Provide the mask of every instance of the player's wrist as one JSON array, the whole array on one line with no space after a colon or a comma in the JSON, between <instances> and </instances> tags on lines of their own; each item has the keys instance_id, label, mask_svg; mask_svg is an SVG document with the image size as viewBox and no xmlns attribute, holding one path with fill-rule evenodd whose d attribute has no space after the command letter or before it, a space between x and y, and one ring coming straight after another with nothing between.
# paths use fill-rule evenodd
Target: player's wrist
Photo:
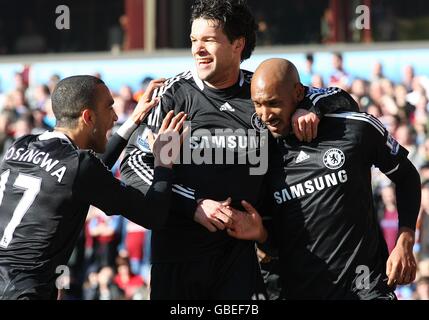
<instances>
[{"instance_id":1,"label":"player's wrist","mask_svg":"<svg viewBox=\"0 0 429 320\"><path fill-rule=\"evenodd\" d=\"M137 127L139 125L135 123L133 119L129 118L123 123L117 131L117 134L123 138L123 139L128 140Z\"/></svg>"},{"instance_id":2,"label":"player's wrist","mask_svg":"<svg viewBox=\"0 0 429 320\"><path fill-rule=\"evenodd\" d=\"M400 227L398 234L397 245L399 245L409 247L413 247L415 242L415 232L411 229L406 227L402 227L401 229Z\"/></svg>"}]
</instances>

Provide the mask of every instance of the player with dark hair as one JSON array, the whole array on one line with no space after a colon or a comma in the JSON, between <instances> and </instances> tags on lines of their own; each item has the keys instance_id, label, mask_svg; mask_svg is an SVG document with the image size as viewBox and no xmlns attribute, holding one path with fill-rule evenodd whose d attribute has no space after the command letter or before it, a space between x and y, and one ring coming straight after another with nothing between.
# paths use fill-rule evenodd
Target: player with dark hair
<instances>
[{"instance_id":1,"label":"player with dark hair","mask_svg":"<svg viewBox=\"0 0 429 320\"><path fill-rule=\"evenodd\" d=\"M172 163L163 163L159 158L160 150L166 142L159 138L154 143L155 162L154 183L146 194L125 185L113 177L108 168L112 167L131 134L149 111L159 101L150 99L150 93L164 82L154 81L128 121L121 126L110 141L106 152L107 133L112 127L117 117L112 107L113 99L106 85L100 80L91 76L73 76L59 81L52 95L52 107L58 123L53 131L37 135L27 135L19 139L6 151L0 167L0 299L55 299L58 293L55 286L56 270L67 263L84 222L90 205L94 205L109 215L121 214L131 220L148 228L160 228L165 222L168 214L171 191ZM182 112L174 118L172 111L166 117L160 129L161 137L168 133L179 131L185 118ZM105 153L100 160L94 152Z\"/></svg>"},{"instance_id":2,"label":"player with dark hair","mask_svg":"<svg viewBox=\"0 0 429 320\"><path fill-rule=\"evenodd\" d=\"M411 283L415 279L416 265L413 253L414 233L420 202L420 179L417 171L407 158L408 152L398 144L377 119L365 113L353 112L326 114L320 123L317 138L310 143L300 142L291 132L291 116L298 107L309 102L323 104L329 107L356 103L347 93L338 88L319 89L304 87L300 82L297 70L291 62L283 59L270 59L263 62L256 70L252 80L251 92L256 111L268 128L277 138L277 156L272 152L269 173L269 193L272 203L273 230L271 239L275 239L279 247L280 271L283 287L283 296L288 299L395 299L394 285ZM373 205L371 182L371 165L376 166L395 183L399 218L399 236L395 247L389 256ZM267 239L267 233L262 224L259 214L248 201L243 203L247 213L232 209L224 213L232 216L233 223L228 232L232 236L245 239L253 239L263 242Z\"/></svg>"},{"instance_id":3,"label":"player with dark hair","mask_svg":"<svg viewBox=\"0 0 429 320\"><path fill-rule=\"evenodd\" d=\"M245 1L241 0L231 1L213 1L197 0L192 7L191 24L200 19L213 22L216 27L221 28L231 44L238 39L244 40L244 45L241 54L241 61L249 59L255 47L256 41L256 35L255 31L257 28L254 17L247 6Z\"/></svg>"},{"instance_id":4,"label":"player with dark hair","mask_svg":"<svg viewBox=\"0 0 429 320\"><path fill-rule=\"evenodd\" d=\"M153 177L153 162L149 141L150 131L156 132L165 114L172 109L176 112L185 111L192 126L191 135L182 148L192 154L191 160L176 164L171 211L165 228L152 232L151 299L247 299L264 297L265 292L256 255L254 242L237 240L227 236L223 222L229 219L219 209L231 203L240 207L240 199L249 199L258 207L264 195L264 170L257 174L249 174L255 165L249 158L263 153L265 139L261 122L255 113L250 97L250 81L252 73L240 69L241 62L250 57L255 45L256 23L245 1L235 0L197 0L192 8L191 31L192 53L197 71L183 73L166 81L165 86L155 92L160 98L160 103L149 115L146 122L132 136L127 147L127 153L121 165L121 174L127 183L142 188L151 184ZM310 140L316 133L318 119L315 114L302 111L295 120L297 133L302 139ZM235 163L227 163L225 155L232 152ZM194 155L201 160L201 155L210 157L208 161L195 161ZM213 154L222 156L221 163L211 158Z\"/></svg>"}]
</instances>

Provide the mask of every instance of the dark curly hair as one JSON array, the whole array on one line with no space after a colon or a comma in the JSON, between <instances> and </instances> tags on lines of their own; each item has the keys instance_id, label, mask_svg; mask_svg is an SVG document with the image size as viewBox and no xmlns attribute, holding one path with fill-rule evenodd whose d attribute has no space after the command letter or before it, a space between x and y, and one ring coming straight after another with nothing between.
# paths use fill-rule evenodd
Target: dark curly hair
<instances>
[{"instance_id":1,"label":"dark curly hair","mask_svg":"<svg viewBox=\"0 0 429 320\"><path fill-rule=\"evenodd\" d=\"M255 47L257 26L255 22L255 19L248 6L245 0L196 0L192 7L191 24L195 20L200 18L218 21L223 29L225 34L231 42L241 37L245 37L245 46L241 54L241 61L248 59L251 55Z\"/></svg>"}]
</instances>

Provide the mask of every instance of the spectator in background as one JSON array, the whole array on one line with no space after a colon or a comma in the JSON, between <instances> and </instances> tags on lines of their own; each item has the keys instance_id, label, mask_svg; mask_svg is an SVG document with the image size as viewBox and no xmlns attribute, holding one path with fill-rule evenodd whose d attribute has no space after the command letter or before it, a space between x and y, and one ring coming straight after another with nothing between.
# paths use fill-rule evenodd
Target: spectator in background
<instances>
[{"instance_id":1,"label":"spectator in background","mask_svg":"<svg viewBox=\"0 0 429 320\"><path fill-rule=\"evenodd\" d=\"M101 80L102 80L102 76L100 72L96 72L92 74L94 75L93 76Z\"/></svg>"},{"instance_id":2,"label":"spectator in background","mask_svg":"<svg viewBox=\"0 0 429 320\"><path fill-rule=\"evenodd\" d=\"M96 213L89 223L89 233L93 240L93 246L94 252L92 264L97 267L106 266L115 266L115 260L118 254L117 247L119 243L120 225L120 216L107 216L100 210L91 206L90 211L95 211Z\"/></svg>"},{"instance_id":3,"label":"spectator in background","mask_svg":"<svg viewBox=\"0 0 429 320\"><path fill-rule=\"evenodd\" d=\"M147 87L149 84L153 79L152 77L146 77L141 81L140 85L140 89L134 93L133 98L135 101L139 101L141 97L144 93L145 92Z\"/></svg>"},{"instance_id":4,"label":"spectator in background","mask_svg":"<svg viewBox=\"0 0 429 320\"><path fill-rule=\"evenodd\" d=\"M423 164L422 166L421 166L419 171L422 182L429 181L429 161L424 163Z\"/></svg>"},{"instance_id":5,"label":"spectator in background","mask_svg":"<svg viewBox=\"0 0 429 320\"><path fill-rule=\"evenodd\" d=\"M368 97L366 82L362 79L356 79L352 82L351 89L350 89L352 96L353 94L356 98L356 102L358 103L360 111L367 111L368 107L371 103L371 100L369 96Z\"/></svg>"},{"instance_id":6,"label":"spectator in background","mask_svg":"<svg viewBox=\"0 0 429 320\"><path fill-rule=\"evenodd\" d=\"M384 79L385 79L383 72L383 67L381 63L381 62L378 61L374 64L371 77L371 81L378 81Z\"/></svg>"},{"instance_id":7,"label":"spectator in background","mask_svg":"<svg viewBox=\"0 0 429 320\"><path fill-rule=\"evenodd\" d=\"M416 293L415 300L429 300L429 276L425 276L418 279L416 286Z\"/></svg>"},{"instance_id":8,"label":"spectator in background","mask_svg":"<svg viewBox=\"0 0 429 320\"><path fill-rule=\"evenodd\" d=\"M83 290L82 288L83 295L83 299L86 300L95 300L97 299L98 287L98 273L96 267L91 267L93 268L88 269L88 275L83 285Z\"/></svg>"},{"instance_id":9,"label":"spectator in background","mask_svg":"<svg viewBox=\"0 0 429 320\"><path fill-rule=\"evenodd\" d=\"M382 215L381 226L383 232L384 238L388 247L389 255L395 246L398 233L398 213L396 205L395 190L393 184L389 184L382 187L381 192L383 207Z\"/></svg>"},{"instance_id":10,"label":"spectator in background","mask_svg":"<svg viewBox=\"0 0 429 320\"><path fill-rule=\"evenodd\" d=\"M332 61L333 65L334 71L330 76L329 82L330 80L329 86L338 87L339 87L345 90L348 90L351 84L351 79L348 73L344 70L343 63L343 58L342 54L337 52L338 53L333 53Z\"/></svg>"},{"instance_id":11,"label":"spectator in background","mask_svg":"<svg viewBox=\"0 0 429 320\"><path fill-rule=\"evenodd\" d=\"M370 103L367 108L366 112L371 115L377 118L381 118L382 117L382 113L380 107L378 105L371 103Z\"/></svg>"},{"instance_id":12,"label":"spectator in background","mask_svg":"<svg viewBox=\"0 0 429 320\"><path fill-rule=\"evenodd\" d=\"M413 80L415 75L414 68L412 65L407 65L403 68L402 81L402 85L404 85L407 90L407 92L411 92L413 90L412 85Z\"/></svg>"},{"instance_id":13,"label":"spectator in background","mask_svg":"<svg viewBox=\"0 0 429 320\"><path fill-rule=\"evenodd\" d=\"M125 103L124 99L120 96L118 95L116 95L113 97L114 101L113 107L118 117L117 124L115 124L115 128L114 129L122 124L128 119L129 115L130 114L126 112Z\"/></svg>"},{"instance_id":14,"label":"spectator in background","mask_svg":"<svg viewBox=\"0 0 429 320\"><path fill-rule=\"evenodd\" d=\"M53 92L56 86L61 79L61 78L58 74L54 74L50 76L48 83L49 91L52 92Z\"/></svg>"},{"instance_id":15,"label":"spectator in background","mask_svg":"<svg viewBox=\"0 0 429 320\"><path fill-rule=\"evenodd\" d=\"M416 238L419 245L419 258L423 260L425 259L429 259L429 180L423 182L422 187L422 191L421 206L419 216L417 223L417 236Z\"/></svg>"},{"instance_id":16,"label":"spectator in background","mask_svg":"<svg viewBox=\"0 0 429 320\"><path fill-rule=\"evenodd\" d=\"M3 158L3 154L6 149L12 144L13 140L13 125L16 120L17 116L17 115L14 110L8 109L7 108L0 111L0 159Z\"/></svg>"},{"instance_id":17,"label":"spectator in background","mask_svg":"<svg viewBox=\"0 0 429 320\"><path fill-rule=\"evenodd\" d=\"M117 273L114 278L114 282L124 293L125 299L130 300L134 298L134 296L145 284L143 280L140 275L134 274L131 270L130 264L128 259L123 257L118 257L116 260L117 269Z\"/></svg>"},{"instance_id":18,"label":"spectator in background","mask_svg":"<svg viewBox=\"0 0 429 320\"><path fill-rule=\"evenodd\" d=\"M425 163L427 165L429 162L429 137L428 135L424 142L420 145L419 150L419 154L421 158L422 163L421 165L421 169L423 169ZM425 177L423 180L429 179ZM422 174L423 176L423 173Z\"/></svg>"},{"instance_id":19,"label":"spectator in background","mask_svg":"<svg viewBox=\"0 0 429 320\"><path fill-rule=\"evenodd\" d=\"M313 67L314 61L314 57L312 53L307 53L305 57L305 61L304 70L301 74L300 72L300 77L303 84L307 86L312 84L312 78L314 74Z\"/></svg>"},{"instance_id":20,"label":"spectator in background","mask_svg":"<svg viewBox=\"0 0 429 320\"><path fill-rule=\"evenodd\" d=\"M416 144L415 145L414 134L413 129L409 125L404 123L405 124L400 124L397 128L395 132L395 137L399 144L401 145L409 152L408 157L413 164L417 167L419 167L421 163L421 161L418 154L418 150Z\"/></svg>"},{"instance_id":21,"label":"spectator in background","mask_svg":"<svg viewBox=\"0 0 429 320\"><path fill-rule=\"evenodd\" d=\"M38 109L44 111L47 103L50 98L50 91L48 85L42 84L44 85L39 85L34 89L33 100L32 99L31 107L33 110Z\"/></svg>"},{"instance_id":22,"label":"spectator in background","mask_svg":"<svg viewBox=\"0 0 429 320\"><path fill-rule=\"evenodd\" d=\"M39 134L51 129L53 128L49 126L43 121L46 115L46 113L45 112L39 109L36 109L32 111L32 113L34 120L34 126L32 130L32 134Z\"/></svg>"},{"instance_id":23,"label":"spectator in background","mask_svg":"<svg viewBox=\"0 0 429 320\"><path fill-rule=\"evenodd\" d=\"M407 91L406 87L402 84L400 84L395 86L394 93L394 97L396 104L398 108L398 114L401 118L402 119L407 121L409 120L413 121L412 120L414 116L415 106L408 102L407 99Z\"/></svg>"},{"instance_id":24,"label":"spectator in background","mask_svg":"<svg viewBox=\"0 0 429 320\"><path fill-rule=\"evenodd\" d=\"M124 294L122 290L114 283L114 272L112 266L105 266L101 268L98 274L98 293L97 300L120 300L124 298Z\"/></svg>"},{"instance_id":25,"label":"spectator in background","mask_svg":"<svg viewBox=\"0 0 429 320\"><path fill-rule=\"evenodd\" d=\"M314 87L319 88L323 88L324 86L324 82L322 76L318 74L314 74L311 80L311 86Z\"/></svg>"},{"instance_id":26,"label":"spectator in background","mask_svg":"<svg viewBox=\"0 0 429 320\"><path fill-rule=\"evenodd\" d=\"M373 104L378 105L376 106L381 107L382 102L382 98L384 94L382 89L381 82L379 81L373 81L375 82L371 82L369 86L369 96Z\"/></svg>"},{"instance_id":27,"label":"spectator in background","mask_svg":"<svg viewBox=\"0 0 429 320\"><path fill-rule=\"evenodd\" d=\"M14 78L15 90L19 90L25 92L26 89L27 91L28 85L28 81L26 81L26 80L23 73L19 72L16 72L14 76Z\"/></svg>"},{"instance_id":28,"label":"spectator in background","mask_svg":"<svg viewBox=\"0 0 429 320\"><path fill-rule=\"evenodd\" d=\"M143 259L145 254L144 245L147 240L145 236L148 230L141 226L136 224L128 220L124 219L123 223L122 242L120 246L120 255L129 259L130 266L132 273L137 274L141 274L143 265Z\"/></svg>"},{"instance_id":29,"label":"spectator in background","mask_svg":"<svg viewBox=\"0 0 429 320\"><path fill-rule=\"evenodd\" d=\"M33 116L31 112L27 112L19 117L17 121L15 122L14 127L14 140L18 140L17 139L26 135L31 134L32 131L34 127L34 120Z\"/></svg>"},{"instance_id":30,"label":"spectator in background","mask_svg":"<svg viewBox=\"0 0 429 320\"><path fill-rule=\"evenodd\" d=\"M14 90L11 94L12 108L20 115L26 113L29 109L28 104L25 97L25 91L19 90Z\"/></svg>"},{"instance_id":31,"label":"spectator in background","mask_svg":"<svg viewBox=\"0 0 429 320\"><path fill-rule=\"evenodd\" d=\"M127 114L131 114L137 104L136 100L134 100L133 95L133 93L131 87L127 85L123 85L120 89L119 94L119 96L123 99L125 106L124 106L126 115Z\"/></svg>"},{"instance_id":32,"label":"spectator in background","mask_svg":"<svg viewBox=\"0 0 429 320\"><path fill-rule=\"evenodd\" d=\"M428 99L426 95L421 94L418 98L415 104L414 117L414 121L415 123L419 123L425 125L428 123Z\"/></svg>"},{"instance_id":33,"label":"spectator in background","mask_svg":"<svg viewBox=\"0 0 429 320\"><path fill-rule=\"evenodd\" d=\"M120 300L124 298L123 292L114 282L114 272L112 267L108 266L102 266L98 272L94 269L91 270L88 276L87 280L84 285L84 300Z\"/></svg>"}]
</instances>

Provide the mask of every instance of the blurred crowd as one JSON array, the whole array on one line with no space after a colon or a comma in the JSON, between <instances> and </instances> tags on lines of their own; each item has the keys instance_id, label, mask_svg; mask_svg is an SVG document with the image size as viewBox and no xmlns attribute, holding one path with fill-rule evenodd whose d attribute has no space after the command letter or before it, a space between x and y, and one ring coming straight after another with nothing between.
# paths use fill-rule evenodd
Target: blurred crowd
<instances>
[{"instance_id":1,"label":"blurred crowd","mask_svg":"<svg viewBox=\"0 0 429 320\"><path fill-rule=\"evenodd\" d=\"M344 69L342 53L333 53L332 58L332 71L328 79L314 72L315 58L312 54L306 54L306 67L300 71L302 84L317 87L336 86L348 91L354 98L362 111L371 114L379 119L395 139L409 151L409 158L420 172L422 187L422 204L417 224L416 241L414 249L418 265L417 277L413 284L397 288L398 299L408 300L429 300L429 103L429 76L416 74L412 65L401 66L403 71L401 81L395 83L384 76L382 63L374 61L372 74L366 79L354 77ZM110 300L115 299L148 299L150 279L150 231L119 216L107 216L97 208L91 208L88 213L87 222L69 263L70 270L69 285L70 289L64 291L64 299ZM28 87L28 68L23 71L15 74L15 85L12 91L0 94L0 158L14 140L26 134L42 132L54 128L55 119L52 113L50 95L61 77L53 74L48 82ZM373 172L373 192L381 228L390 251L394 246L397 235L398 216L395 195L395 186L374 167ZM140 89L134 92L130 86L125 85L117 92L111 92L114 99L114 108L118 116L117 127L128 118L151 79L147 77L142 80ZM118 165L112 169L114 175L119 176Z\"/></svg>"}]
</instances>

